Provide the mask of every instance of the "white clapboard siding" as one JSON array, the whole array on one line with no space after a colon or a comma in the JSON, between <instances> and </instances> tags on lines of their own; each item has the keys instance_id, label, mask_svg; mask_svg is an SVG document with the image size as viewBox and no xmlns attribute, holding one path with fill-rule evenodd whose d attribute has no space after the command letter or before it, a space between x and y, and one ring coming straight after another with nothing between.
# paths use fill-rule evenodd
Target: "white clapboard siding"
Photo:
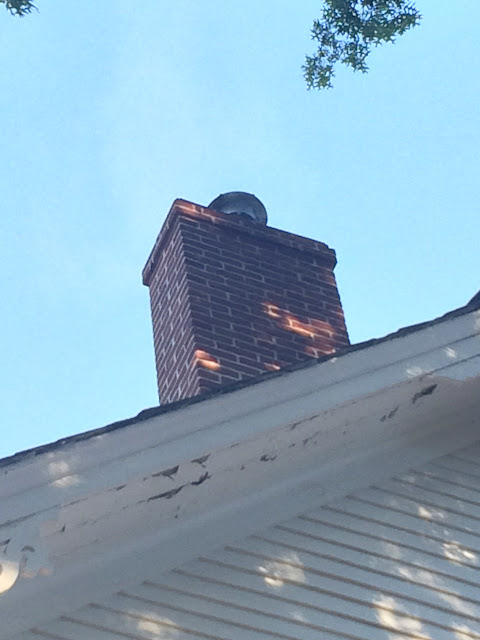
<instances>
[{"instance_id":1,"label":"white clapboard siding","mask_svg":"<svg viewBox=\"0 0 480 640\"><path fill-rule=\"evenodd\" d=\"M442 458L392 480L357 492L331 505L327 505L229 545L148 582L144 582L24 634L18 640L122 640L269 640L273 638L291 640L480 640L480 445Z\"/></svg>"},{"instance_id":2,"label":"white clapboard siding","mask_svg":"<svg viewBox=\"0 0 480 640\"><path fill-rule=\"evenodd\" d=\"M432 548L422 549L411 545L407 546L397 539L392 535L391 539L371 533L359 533L353 530L302 518L292 521L285 525L280 525L270 529L270 537L276 534L277 530L300 536L303 544L303 538L311 538L316 547L321 543L323 553L330 549L329 554L342 557L346 554L366 553L373 558L381 558L396 562L401 561L402 566L410 566L419 569L433 570L440 575L445 575L476 587L478 578L478 570L467 563L453 563L446 557L443 549L436 553Z\"/></svg>"},{"instance_id":3,"label":"white clapboard siding","mask_svg":"<svg viewBox=\"0 0 480 640\"><path fill-rule=\"evenodd\" d=\"M430 470L438 472L439 470L443 470L449 473L455 472L464 477L477 482L480 477L480 469L477 463L464 459L456 455L449 455L430 463L427 468Z\"/></svg>"},{"instance_id":4,"label":"white clapboard siding","mask_svg":"<svg viewBox=\"0 0 480 640\"><path fill-rule=\"evenodd\" d=\"M477 442L475 445L454 454L454 455L459 457L461 459L465 460L470 461L478 465L480 458L480 442Z\"/></svg>"},{"instance_id":5,"label":"white clapboard siding","mask_svg":"<svg viewBox=\"0 0 480 640\"><path fill-rule=\"evenodd\" d=\"M465 476L461 477L458 473L439 470L431 470L431 466L419 473L411 473L397 478L395 482L413 486L425 491L425 499L428 499L428 495L443 495L459 500L466 505L469 505L468 510L468 514L479 519L480 517L480 492L476 486L478 479L468 480Z\"/></svg>"},{"instance_id":6,"label":"white clapboard siding","mask_svg":"<svg viewBox=\"0 0 480 640\"><path fill-rule=\"evenodd\" d=\"M472 505L463 503L465 510L461 511L458 505L458 499L453 499L448 496L440 495L425 491L422 487L407 483L390 483L384 488L372 488L359 494L355 499L361 500L366 504L378 505L382 508L390 509L401 514L421 519L457 530L464 531L477 537L480 547L480 533L479 529L480 519L474 515L466 513L467 508L476 508Z\"/></svg>"},{"instance_id":7,"label":"white clapboard siding","mask_svg":"<svg viewBox=\"0 0 480 640\"><path fill-rule=\"evenodd\" d=\"M379 487L382 490L407 496L422 502L442 506L449 512L467 516L480 522L480 492L474 492L471 487L471 483L465 480L462 484L458 481L448 483L443 476L445 472L436 475L431 472L420 474L411 474L396 479ZM480 482L480 478L475 481Z\"/></svg>"},{"instance_id":8,"label":"white clapboard siding","mask_svg":"<svg viewBox=\"0 0 480 640\"><path fill-rule=\"evenodd\" d=\"M475 465L468 469L464 467L468 464L465 460L460 460L453 458L446 457L437 462L428 464L422 467L422 473L426 475L440 479L460 486L465 485L478 492L479 468L475 469ZM450 468L444 468L445 464L450 464ZM452 466L452 461L458 467ZM460 464L464 468L458 468Z\"/></svg>"},{"instance_id":9,"label":"white clapboard siding","mask_svg":"<svg viewBox=\"0 0 480 640\"><path fill-rule=\"evenodd\" d=\"M311 522L317 527L318 535L322 535L323 528L332 529L338 531L338 537L345 533L347 544L354 544L355 536L360 535L378 542L378 550L386 549L388 544L398 544L404 551L413 552L419 551L435 558L439 557L448 559L450 567L466 567L477 568L478 560L476 554L469 552L461 556L457 555L454 566L451 562L451 554L446 553L446 543L444 537L434 537L425 535L420 532L406 529L405 527L382 523L378 521L372 523L370 518L358 515L354 516L336 507L329 507L310 515L301 517L298 520L305 522ZM462 572L462 576L467 576L469 572ZM295 526L293 521L287 526Z\"/></svg>"},{"instance_id":10,"label":"white clapboard siding","mask_svg":"<svg viewBox=\"0 0 480 640\"><path fill-rule=\"evenodd\" d=\"M462 527L450 526L437 521L424 518L418 515L418 510L423 506L420 501L417 505L417 513L414 513L414 506L409 504L405 501L402 508L388 507L384 504L379 504L380 501L375 502L373 492L370 500L354 497L345 498L338 506L339 509L353 515L358 515L368 518L371 523L372 530L374 530L377 523L386 524L405 529L409 532L417 532L421 535L439 541L443 544L454 541L466 548L471 549L474 555L480 554L480 536L473 530L468 530ZM336 504L333 508L337 508Z\"/></svg>"}]
</instances>

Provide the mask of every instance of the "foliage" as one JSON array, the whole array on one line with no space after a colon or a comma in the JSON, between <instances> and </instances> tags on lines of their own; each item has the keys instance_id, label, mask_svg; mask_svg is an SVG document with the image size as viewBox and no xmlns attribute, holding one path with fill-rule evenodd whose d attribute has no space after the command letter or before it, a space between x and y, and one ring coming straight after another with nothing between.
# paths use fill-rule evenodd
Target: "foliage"
<instances>
[{"instance_id":1,"label":"foliage","mask_svg":"<svg viewBox=\"0 0 480 640\"><path fill-rule=\"evenodd\" d=\"M388 42L394 42L397 36L420 23L421 16L411 0L323 0L323 9L320 19L314 20L311 35L312 39L319 44L315 55L307 55L303 67L304 76L309 89L318 89L331 88L337 63L348 65L355 71L368 72L366 60L372 47ZM32 0L0 0L10 14L23 17L37 8Z\"/></svg>"},{"instance_id":2,"label":"foliage","mask_svg":"<svg viewBox=\"0 0 480 640\"><path fill-rule=\"evenodd\" d=\"M12 15L16 15L21 17L26 15L32 12L36 8L34 4L31 0L0 0L0 4L4 3L6 8Z\"/></svg>"},{"instance_id":3,"label":"foliage","mask_svg":"<svg viewBox=\"0 0 480 640\"><path fill-rule=\"evenodd\" d=\"M355 71L368 72L366 61L372 47L388 42L394 42L397 36L420 23L421 15L410 0L324 0L324 7L320 19L314 21L311 34L312 40L318 42L318 51L312 56L307 56L303 67L304 75L308 88L324 89L332 87L336 64L340 63L351 67Z\"/></svg>"}]
</instances>

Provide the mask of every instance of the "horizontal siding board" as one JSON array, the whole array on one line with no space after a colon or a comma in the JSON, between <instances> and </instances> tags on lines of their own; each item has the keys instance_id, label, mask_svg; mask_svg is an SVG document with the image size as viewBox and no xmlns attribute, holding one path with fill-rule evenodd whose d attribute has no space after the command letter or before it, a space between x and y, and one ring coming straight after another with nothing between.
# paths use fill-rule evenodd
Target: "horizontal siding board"
<instances>
[{"instance_id":1,"label":"horizontal siding board","mask_svg":"<svg viewBox=\"0 0 480 640\"><path fill-rule=\"evenodd\" d=\"M268 537L276 536L278 531L284 531L304 537L310 537L317 541L317 548L320 544L322 549L326 549L325 544L331 545L332 553L337 546L336 554L340 556L345 553L345 549L357 550L377 556L396 561L400 564L417 568L432 570L462 583L466 582L476 586L480 579L480 570L477 565L470 567L452 560L443 547L436 553L431 548L425 549L414 548L405 545L403 541L397 542L393 538L381 537L371 534L367 535L353 530L346 530L336 526L298 518L287 525L282 525L269 529Z\"/></svg>"},{"instance_id":2,"label":"horizontal siding board","mask_svg":"<svg viewBox=\"0 0 480 640\"><path fill-rule=\"evenodd\" d=\"M338 611L317 611L300 606L287 606L281 602L244 593L225 587L223 594L217 592L222 601L211 602L205 600L204 596L211 593L211 585L206 591L204 583L204 589L199 591L194 595L184 592L180 594L160 585L156 588L144 585L135 589L135 593L153 601L158 600L162 606L177 606L180 597L183 606L193 613L201 614L206 609L232 624L243 625L248 624L261 631L287 635L300 640L306 640L326 631L345 633L372 640L383 640L385 634L381 624L372 615L372 623L365 621L365 617L357 618L358 611L352 603L343 603L343 608ZM410 618L402 621L408 629L413 627L416 623ZM447 640L448 635L441 632L437 635L439 640ZM390 631L403 632L399 626L391 626ZM427 638L426 634L416 633L412 637ZM191 591L190 583L187 587Z\"/></svg>"},{"instance_id":3,"label":"horizontal siding board","mask_svg":"<svg viewBox=\"0 0 480 640\"><path fill-rule=\"evenodd\" d=\"M435 585L454 594L461 592L468 589L470 598L480 602L480 589L475 582L467 583L438 572L430 566L426 565L422 567L410 565L404 562L402 558L388 559L372 555L368 551L360 549L355 550L351 548L345 549L343 554L339 552L338 547L321 542L321 552L326 557L336 557L342 561L352 563L356 566L363 567L368 571L372 568L376 571L393 575L403 580L408 576L412 576L417 584L425 583L428 589ZM295 552L298 548L298 536L289 532L279 531L273 535L270 531L270 541L279 543ZM318 553L315 548L315 541L311 541L311 545L304 544L303 548L306 553ZM480 619L480 603L475 614Z\"/></svg>"},{"instance_id":4,"label":"horizontal siding board","mask_svg":"<svg viewBox=\"0 0 480 640\"><path fill-rule=\"evenodd\" d=\"M15 636L15 640L40 640L43 638L47 638L50 640L66 640L65 637L66 636L56 635L53 633L47 635L47 633L42 633L29 631Z\"/></svg>"},{"instance_id":5,"label":"horizontal siding board","mask_svg":"<svg viewBox=\"0 0 480 640\"><path fill-rule=\"evenodd\" d=\"M480 547L480 520L465 514L462 510L468 509L468 505L459 502L455 503L453 498L429 492L412 484L401 482L395 482L385 486L389 488L372 488L367 492L363 492L355 495L355 500L363 500L368 504L372 504L430 522L451 527L457 530L465 531L477 537L477 543Z\"/></svg>"},{"instance_id":6,"label":"horizontal siding board","mask_svg":"<svg viewBox=\"0 0 480 640\"><path fill-rule=\"evenodd\" d=\"M85 607L70 617L57 621L54 631L65 635L65 638L79 640L143 640L147 639L176 640L217 640L216 636L211 633L206 635L182 630L179 626L168 624L171 620L167 615L149 616L148 612L138 607L133 606L126 608L124 613L96 607Z\"/></svg>"},{"instance_id":7,"label":"horizontal siding board","mask_svg":"<svg viewBox=\"0 0 480 640\"><path fill-rule=\"evenodd\" d=\"M302 586L290 585L284 585L274 590L270 594L257 588L250 592L245 589L239 589L237 585L225 583L221 585L215 584L208 584L208 597L223 600L239 608L248 607L262 611L264 615L274 618L291 619L299 625L306 623L320 628L331 627L337 622L334 618L341 618L343 623L348 620L351 624L356 622L373 627L369 632L372 637L377 637L380 624L375 614L375 607L335 596L310 592ZM190 577L187 587L190 592L201 598L205 593L205 582L200 577L196 580ZM181 579L175 586L185 588L185 580ZM405 619L406 625L410 624L412 617L407 615ZM288 597L287 592L291 595L296 588L296 598ZM249 583L253 583L251 575Z\"/></svg>"},{"instance_id":8,"label":"horizontal siding board","mask_svg":"<svg viewBox=\"0 0 480 640\"><path fill-rule=\"evenodd\" d=\"M34 639L38 640L42 637L51 637L47 634L53 634L53 636L67 640L120 640L118 634L95 629L60 619L46 626L42 626L34 631Z\"/></svg>"},{"instance_id":9,"label":"horizontal siding board","mask_svg":"<svg viewBox=\"0 0 480 640\"><path fill-rule=\"evenodd\" d=\"M334 507L329 507L299 518L295 522L302 520L318 525L333 526L342 530L357 532L361 535L370 536L374 539L380 538L379 542L391 541L403 547L440 557L450 557L445 551L445 537L433 537L425 535L418 531L408 529L402 526L394 526L387 522L374 521L358 512L356 515L339 510L337 506L343 506L343 503ZM455 562L461 567L467 566L473 568L477 567L477 562L472 553L467 556L455 558Z\"/></svg>"},{"instance_id":10,"label":"horizontal siding board","mask_svg":"<svg viewBox=\"0 0 480 640\"><path fill-rule=\"evenodd\" d=\"M247 614L230 606L224 605L213 606L199 599L193 598L187 595L183 596L168 590L152 592L152 588L144 585L138 585L134 591L108 600L108 605L139 612L145 618L153 620L164 617L174 620L179 626L193 628L207 635L230 640L270 640L274 638L282 638L286 640L309 640L314 637L311 629L300 629L292 622L285 624L281 621L257 614ZM91 612L97 616L102 612Z\"/></svg>"},{"instance_id":11,"label":"horizontal siding board","mask_svg":"<svg viewBox=\"0 0 480 640\"><path fill-rule=\"evenodd\" d=\"M468 613L480 620L479 602L468 600L466 604L455 590L447 589L448 585L438 580L429 572L392 572L388 573L365 563L363 567L355 565L346 560L317 557L299 551L291 552L266 542L257 540L247 549L236 548L217 555L217 560L226 562L234 566L249 566L250 570L256 570L261 573L263 568L272 572L272 579L275 575L286 576L293 575L296 582L303 582L319 590L327 589L345 595L352 583L356 586L372 592L377 600L384 594L394 598L402 597L424 603L434 608L441 607L450 611L452 615L457 615L459 611Z\"/></svg>"},{"instance_id":12,"label":"horizontal siding board","mask_svg":"<svg viewBox=\"0 0 480 640\"><path fill-rule=\"evenodd\" d=\"M472 550L476 554L480 554L480 536L473 531L467 531L461 528L452 528L439 523L429 521L413 514L412 504L407 505L406 510L398 511L387 509L385 504L369 502L352 497L344 499L338 506L331 507L334 509L340 507L342 511L370 519L372 530L378 522L398 527L441 542L442 544L455 543Z\"/></svg>"},{"instance_id":13,"label":"horizontal siding board","mask_svg":"<svg viewBox=\"0 0 480 640\"><path fill-rule=\"evenodd\" d=\"M426 470L431 470L436 472L440 470L445 471L449 474L456 472L461 477L468 477L471 482L472 478L477 484L480 480L480 469L477 462L468 461L461 459L454 455L446 455L423 468ZM448 474L447 477L451 477Z\"/></svg>"},{"instance_id":14,"label":"horizontal siding board","mask_svg":"<svg viewBox=\"0 0 480 640\"><path fill-rule=\"evenodd\" d=\"M424 466L420 472L415 473L422 476L430 476L448 482L471 488L478 494L480 478L478 465L473 465L467 470L465 461L457 461L461 463L461 468L446 468L440 463L430 463Z\"/></svg>"},{"instance_id":15,"label":"horizontal siding board","mask_svg":"<svg viewBox=\"0 0 480 640\"><path fill-rule=\"evenodd\" d=\"M312 622L320 621L325 624L330 613L347 620L351 617L375 627L381 626L383 621L390 618L396 619L398 624L397 629L414 627L421 621L423 631L430 629L434 630L436 636L443 634L442 627L450 634L463 623L465 617L458 613L447 612L399 597L389 597L375 589L366 589L347 582L342 585L331 580L322 580L315 590L310 584L296 584L280 580L269 585L262 575L249 575L231 568L214 566L209 567L209 575L208 596L215 594L215 598L226 599L239 605L248 600L254 605L274 614L278 611L291 613L293 605L295 614ZM175 581L175 586L187 588L199 595L205 592L205 567L197 567L202 571L197 575L182 573L181 578L189 578L188 584L184 579ZM471 629L480 637L480 620L469 619Z\"/></svg>"},{"instance_id":16,"label":"horizontal siding board","mask_svg":"<svg viewBox=\"0 0 480 640\"><path fill-rule=\"evenodd\" d=\"M454 455L459 458L470 462L477 463L480 459L480 443L477 442L467 448L454 452L453 456Z\"/></svg>"},{"instance_id":17,"label":"horizontal siding board","mask_svg":"<svg viewBox=\"0 0 480 640\"><path fill-rule=\"evenodd\" d=\"M464 485L461 486L457 483L447 483L429 474L422 476L417 475L413 476L398 478L379 487L383 490L394 492L400 492L400 489L419 503L424 502L430 502L445 505L446 508L476 520L480 522L480 492L478 492L471 498L467 495L470 489Z\"/></svg>"},{"instance_id":18,"label":"horizontal siding board","mask_svg":"<svg viewBox=\"0 0 480 640\"><path fill-rule=\"evenodd\" d=\"M478 485L480 480L467 478L455 472L451 473L438 470L425 470L421 472L405 474L393 481L411 484L420 488L434 492L451 496L472 506L472 513L478 513L478 509L480 505L480 491Z\"/></svg>"},{"instance_id":19,"label":"horizontal siding board","mask_svg":"<svg viewBox=\"0 0 480 640\"><path fill-rule=\"evenodd\" d=\"M449 522L453 525L478 531L480 527L480 505L474 505L461 500L451 492L445 491L440 491L432 486L426 487L401 480L397 480L376 490L387 494L406 498L413 502L417 509L417 514L423 518L441 522Z\"/></svg>"}]
</instances>

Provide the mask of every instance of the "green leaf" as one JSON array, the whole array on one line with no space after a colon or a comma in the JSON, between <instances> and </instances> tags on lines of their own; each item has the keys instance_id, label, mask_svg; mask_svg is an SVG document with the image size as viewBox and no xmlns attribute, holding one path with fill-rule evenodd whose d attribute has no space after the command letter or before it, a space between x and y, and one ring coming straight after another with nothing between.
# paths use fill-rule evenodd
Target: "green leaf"
<instances>
[{"instance_id":1,"label":"green leaf","mask_svg":"<svg viewBox=\"0 0 480 640\"><path fill-rule=\"evenodd\" d=\"M309 89L332 88L337 64L343 64L363 73L368 71L367 59L372 47L388 42L394 42L396 37L403 34L409 29L419 24L421 15L410 0L325 0L321 18L314 21L311 33L312 40L319 44L315 55L307 55L303 67L304 78Z\"/></svg>"},{"instance_id":2,"label":"green leaf","mask_svg":"<svg viewBox=\"0 0 480 640\"><path fill-rule=\"evenodd\" d=\"M5 8L13 15L17 16L22 17L28 14L37 9L33 2L29 0L0 0L0 4L5 4Z\"/></svg>"}]
</instances>

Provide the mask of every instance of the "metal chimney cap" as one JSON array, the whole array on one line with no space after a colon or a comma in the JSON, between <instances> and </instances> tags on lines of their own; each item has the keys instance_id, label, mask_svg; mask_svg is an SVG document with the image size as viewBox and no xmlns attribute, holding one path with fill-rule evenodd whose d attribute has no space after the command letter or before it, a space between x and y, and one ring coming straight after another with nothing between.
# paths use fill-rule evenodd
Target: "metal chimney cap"
<instances>
[{"instance_id":1,"label":"metal chimney cap","mask_svg":"<svg viewBox=\"0 0 480 640\"><path fill-rule=\"evenodd\" d=\"M207 206L216 211L228 214L244 215L259 223L267 225L267 213L263 204L255 195L240 191L234 191L219 195Z\"/></svg>"}]
</instances>

